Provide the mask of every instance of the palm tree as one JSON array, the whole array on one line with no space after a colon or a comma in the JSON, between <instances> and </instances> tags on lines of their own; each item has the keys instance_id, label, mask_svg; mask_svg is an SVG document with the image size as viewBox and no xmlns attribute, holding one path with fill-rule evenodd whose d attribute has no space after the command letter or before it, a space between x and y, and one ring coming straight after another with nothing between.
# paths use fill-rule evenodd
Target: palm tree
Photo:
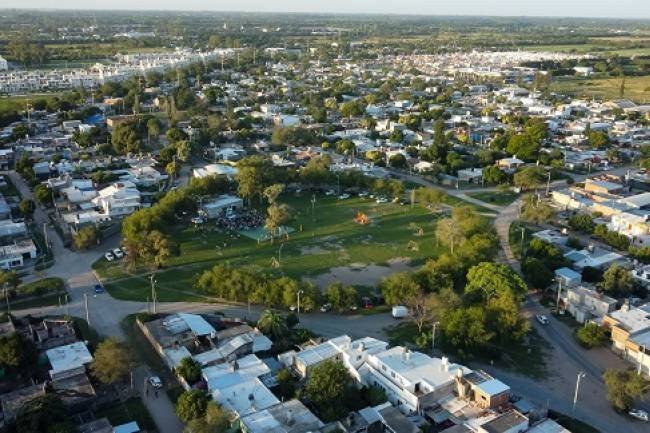
<instances>
[{"instance_id":1,"label":"palm tree","mask_svg":"<svg viewBox=\"0 0 650 433\"><path fill-rule=\"evenodd\" d=\"M285 338L288 332L288 328L284 317L278 313L271 310L266 310L261 316L257 323L257 328L264 334L268 336L275 341L281 340Z\"/></svg>"}]
</instances>

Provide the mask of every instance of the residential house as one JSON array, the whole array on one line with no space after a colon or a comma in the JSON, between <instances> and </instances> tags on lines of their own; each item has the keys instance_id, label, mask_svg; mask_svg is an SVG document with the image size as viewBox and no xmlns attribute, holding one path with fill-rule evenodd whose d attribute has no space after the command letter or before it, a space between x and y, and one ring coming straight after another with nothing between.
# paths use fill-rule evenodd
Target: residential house
<instances>
[{"instance_id":1,"label":"residential house","mask_svg":"<svg viewBox=\"0 0 650 433\"><path fill-rule=\"evenodd\" d=\"M583 286L578 286L574 287L568 287L566 291L565 308L575 319L579 323L584 323L593 319L599 321L608 314L615 310L617 301L615 299L605 295L591 288Z\"/></svg>"},{"instance_id":2,"label":"residential house","mask_svg":"<svg viewBox=\"0 0 650 433\"><path fill-rule=\"evenodd\" d=\"M641 365L642 369L650 374L650 357L648 353L648 345L650 345L650 303L637 307L631 307L627 301L620 309L612 312L605 316L603 320L603 324L611 329L612 349L616 352L620 354L626 359L637 365Z\"/></svg>"},{"instance_id":3,"label":"residential house","mask_svg":"<svg viewBox=\"0 0 650 433\"><path fill-rule=\"evenodd\" d=\"M121 217L129 215L137 210L141 207L141 195L135 184L131 182L126 181L124 182L116 182L98 192L98 196L92 199L92 203L101 209L104 215L110 217Z\"/></svg>"}]
</instances>

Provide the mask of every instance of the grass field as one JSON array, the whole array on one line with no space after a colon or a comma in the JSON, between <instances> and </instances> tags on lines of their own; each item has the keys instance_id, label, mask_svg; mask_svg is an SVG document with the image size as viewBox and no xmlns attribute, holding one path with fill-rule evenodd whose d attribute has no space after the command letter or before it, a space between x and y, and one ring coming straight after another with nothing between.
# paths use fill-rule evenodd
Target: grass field
<instances>
[{"instance_id":1,"label":"grass field","mask_svg":"<svg viewBox=\"0 0 650 433\"><path fill-rule=\"evenodd\" d=\"M437 247L434 232L439 214L432 214L421 207L388 203L379 205L370 199L352 198L345 200L322 196L318 198L312 215L310 200L311 196L304 195L299 197L287 196L281 199L292 207L294 216L287 225L295 229L288 241L259 243L244 236L234 236L215 230L196 231L192 228L177 228L171 235L180 244L180 254L170 259L166 269L159 273L157 287L160 300L195 300L191 293L194 283L202 271L220 263L236 266L251 266L263 271L281 273L296 278L311 277L328 272L331 268L360 263L383 265L396 258L408 259L413 264L423 263L426 258L438 256L443 247ZM103 278L110 293L120 299L144 300L149 292L149 281L146 275L134 276L126 274L121 264L100 259L92 267ZM364 227L352 220L359 210L367 214L372 222ZM281 267L275 271L272 266L272 258L279 259ZM135 274L145 274L148 270L142 267ZM420 227L423 231L422 237L415 234Z\"/></svg>"},{"instance_id":2,"label":"grass field","mask_svg":"<svg viewBox=\"0 0 650 433\"><path fill-rule=\"evenodd\" d=\"M612 99L616 99L620 98L621 78L595 78L591 79L583 78L570 78L558 80L552 83L551 87L552 91L575 96L593 98ZM626 77L624 98L631 99L637 102L642 103L650 101L650 76L634 76L630 77Z\"/></svg>"},{"instance_id":3,"label":"grass field","mask_svg":"<svg viewBox=\"0 0 650 433\"><path fill-rule=\"evenodd\" d=\"M594 41L594 43L581 44L553 45L536 45L523 47L524 50L529 51L542 51L568 53L581 54L593 54L614 55L630 57L635 56L643 56L650 55L650 47L630 48L620 47L603 42Z\"/></svg>"},{"instance_id":4,"label":"grass field","mask_svg":"<svg viewBox=\"0 0 650 433\"><path fill-rule=\"evenodd\" d=\"M480 192L467 194L471 197L493 205L504 206L508 205L518 198L518 194L511 191L491 191L487 192Z\"/></svg>"}]
</instances>

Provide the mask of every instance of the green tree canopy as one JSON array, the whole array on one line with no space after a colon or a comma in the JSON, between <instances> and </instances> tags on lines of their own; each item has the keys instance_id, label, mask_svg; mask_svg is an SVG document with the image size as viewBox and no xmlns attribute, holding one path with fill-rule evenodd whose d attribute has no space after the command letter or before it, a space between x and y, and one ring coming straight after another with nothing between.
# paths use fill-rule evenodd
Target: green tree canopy
<instances>
[{"instance_id":1,"label":"green tree canopy","mask_svg":"<svg viewBox=\"0 0 650 433\"><path fill-rule=\"evenodd\" d=\"M204 417L206 413L208 401L207 397L204 391L196 389L186 391L180 395L176 404L176 412L179 418L185 423Z\"/></svg>"},{"instance_id":2,"label":"green tree canopy","mask_svg":"<svg viewBox=\"0 0 650 433\"><path fill-rule=\"evenodd\" d=\"M91 365L91 370L94 376L103 383L110 384L116 383L124 380L129 374L131 366L131 360L129 352L123 344L113 336L98 344L97 348L94 354L94 359Z\"/></svg>"}]
</instances>

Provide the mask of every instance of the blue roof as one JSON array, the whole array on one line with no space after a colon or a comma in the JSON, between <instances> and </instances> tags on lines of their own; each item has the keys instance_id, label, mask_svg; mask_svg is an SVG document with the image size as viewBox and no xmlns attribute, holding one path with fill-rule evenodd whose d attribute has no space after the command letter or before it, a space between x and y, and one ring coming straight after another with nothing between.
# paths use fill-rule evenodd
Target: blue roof
<instances>
[{"instance_id":1,"label":"blue roof","mask_svg":"<svg viewBox=\"0 0 650 433\"><path fill-rule=\"evenodd\" d=\"M569 268L565 267L555 270L555 274L562 277L567 279L571 279L580 278L581 274Z\"/></svg>"},{"instance_id":2,"label":"blue roof","mask_svg":"<svg viewBox=\"0 0 650 433\"><path fill-rule=\"evenodd\" d=\"M141 431L137 423L138 422L133 421L128 423L117 426L113 428L113 433L137 433Z\"/></svg>"},{"instance_id":3,"label":"blue roof","mask_svg":"<svg viewBox=\"0 0 650 433\"><path fill-rule=\"evenodd\" d=\"M101 114L96 114L87 118L85 121L86 124L95 125L104 122L104 116Z\"/></svg>"},{"instance_id":4,"label":"blue roof","mask_svg":"<svg viewBox=\"0 0 650 433\"><path fill-rule=\"evenodd\" d=\"M509 391L510 387L505 384L497 379L492 379L487 381L480 383L476 386L480 389L486 394L491 396L496 395Z\"/></svg>"}]
</instances>

